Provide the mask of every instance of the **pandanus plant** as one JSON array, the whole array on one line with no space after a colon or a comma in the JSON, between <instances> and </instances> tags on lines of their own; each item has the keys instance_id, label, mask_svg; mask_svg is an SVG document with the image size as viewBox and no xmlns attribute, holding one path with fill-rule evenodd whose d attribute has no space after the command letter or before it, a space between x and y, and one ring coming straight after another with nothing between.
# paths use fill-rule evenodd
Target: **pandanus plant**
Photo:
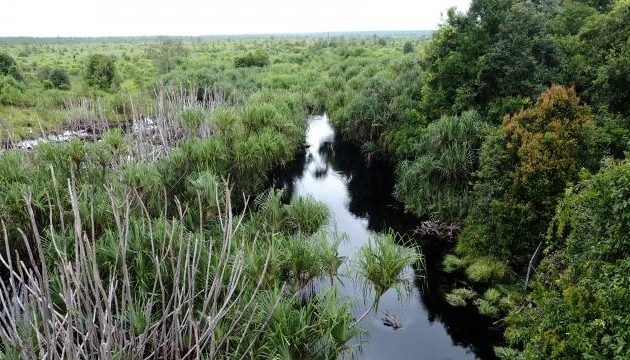
<instances>
[{"instance_id":1,"label":"pandanus plant","mask_svg":"<svg viewBox=\"0 0 630 360\"><path fill-rule=\"evenodd\" d=\"M359 266L359 275L373 287L375 294L374 300L371 306L367 308L363 314L357 318L356 324L360 323L363 318L373 309L378 310L378 305L383 294L390 289L395 289L399 294L408 289L408 281L401 277L403 270L412 263L420 264L420 268L424 268L424 263L422 254L412 248L398 245L396 240L401 238L396 234L391 232L386 234L375 236L370 238L369 242L360 248L358 260Z\"/></svg>"}]
</instances>

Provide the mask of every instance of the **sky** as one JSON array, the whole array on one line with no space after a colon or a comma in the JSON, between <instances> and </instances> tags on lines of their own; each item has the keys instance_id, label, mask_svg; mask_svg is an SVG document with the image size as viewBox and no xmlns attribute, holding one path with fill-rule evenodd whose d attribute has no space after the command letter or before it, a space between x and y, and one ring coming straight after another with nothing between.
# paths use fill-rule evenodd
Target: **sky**
<instances>
[{"instance_id":1,"label":"sky","mask_svg":"<svg viewBox=\"0 0 630 360\"><path fill-rule=\"evenodd\" d=\"M448 0L442 1L418 0L257 0L95 0L0 0L0 37L19 36L52 37L63 36L128 36L179 35L184 36L277 33L401 30L429 30L436 29L447 9L453 5L462 11L468 8L470 0Z\"/></svg>"}]
</instances>

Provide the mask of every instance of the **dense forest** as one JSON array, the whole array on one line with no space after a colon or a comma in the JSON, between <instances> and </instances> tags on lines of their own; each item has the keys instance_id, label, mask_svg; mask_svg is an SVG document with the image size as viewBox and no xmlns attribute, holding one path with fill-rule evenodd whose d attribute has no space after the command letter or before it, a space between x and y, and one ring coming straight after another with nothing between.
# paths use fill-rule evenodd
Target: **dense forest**
<instances>
[{"instance_id":1,"label":"dense forest","mask_svg":"<svg viewBox=\"0 0 630 360\"><path fill-rule=\"evenodd\" d=\"M627 359L630 355L630 0L473 0L467 12L449 9L440 28L430 36L411 34L198 38L103 39L83 40L0 39L0 227L1 233L0 358L42 357L72 353L79 357L216 358L334 358L354 352L348 341L362 331L348 301L338 296L339 268L345 260L337 251L340 241L321 230L329 215L326 207L310 198L287 199L281 190L270 188L268 173L286 166L303 151L307 115L327 113L337 133L358 146L367 163L381 161L396 164L394 196L449 249L442 262L443 269L457 278L442 295L452 307L469 307L491 320L504 336L493 348L500 359ZM408 264L422 264L421 247L397 246L395 234L376 237L362 248L354 271L374 293L368 312L388 289L405 290L399 275ZM313 292L312 284L323 279L332 286Z\"/></svg>"}]
</instances>

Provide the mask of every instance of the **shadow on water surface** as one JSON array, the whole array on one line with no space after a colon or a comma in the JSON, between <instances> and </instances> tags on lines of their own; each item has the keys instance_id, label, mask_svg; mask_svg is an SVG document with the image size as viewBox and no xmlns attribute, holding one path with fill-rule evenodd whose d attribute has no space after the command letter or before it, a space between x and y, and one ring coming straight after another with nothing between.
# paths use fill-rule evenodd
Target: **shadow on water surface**
<instances>
[{"instance_id":1,"label":"shadow on water surface","mask_svg":"<svg viewBox=\"0 0 630 360\"><path fill-rule=\"evenodd\" d=\"M340 255L352 257L353 252L372 235L393 230L422 244L427 270L426 279L419 279L417 269L408 269L406 276L413 285L411 297L401 302L394 293L387 292L381 301L378 314L372 314L360 323L367 330L367 335L361 339L361 347L353 356L360 359L495 359L491 346L500 340L500 335L491 329L488 319L479 315L472 308L454 308L444 301L442 289L457 280L441 270L441 262L449 244L432 239L420 239L412 233L420 220L404 212L403 206L391 196L395 178L393 166L385 162L378 161L367 164L357 147L341 140L335 136L326 116L312 118L307 133L307 146L303 154L282 169L271 173L270 179L274 187L284 188L288 197L309 195L327 204L332 213L329 228L347 234L349 241L340 248ZM340 293L363 305L364 292L355 283L344 281L344 285L340 287ZM383 325L381 318L383 312L392 310L404 325L398 331Z\"/></svg>"}]
</instances>

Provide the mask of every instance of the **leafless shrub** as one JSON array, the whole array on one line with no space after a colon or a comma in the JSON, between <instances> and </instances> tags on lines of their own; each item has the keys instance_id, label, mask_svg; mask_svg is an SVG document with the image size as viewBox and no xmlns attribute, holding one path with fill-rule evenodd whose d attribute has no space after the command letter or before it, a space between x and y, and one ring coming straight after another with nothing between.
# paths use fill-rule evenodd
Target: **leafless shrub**
<instances>
[{"instance_id":1,"label":"leafless shrub","mask_svg":"<svg viewBox=\"0 0 630 360\"><path fill-rule=\"evenodd\" d=\"M421 222L419 227L414 232L422 236L434 236L440 238L447 238L451 239L455 237L460 233L461 229L459 225L455 224L450 224L442 223L436 220L429 220Z\"/></svg>"}]
</instances>

